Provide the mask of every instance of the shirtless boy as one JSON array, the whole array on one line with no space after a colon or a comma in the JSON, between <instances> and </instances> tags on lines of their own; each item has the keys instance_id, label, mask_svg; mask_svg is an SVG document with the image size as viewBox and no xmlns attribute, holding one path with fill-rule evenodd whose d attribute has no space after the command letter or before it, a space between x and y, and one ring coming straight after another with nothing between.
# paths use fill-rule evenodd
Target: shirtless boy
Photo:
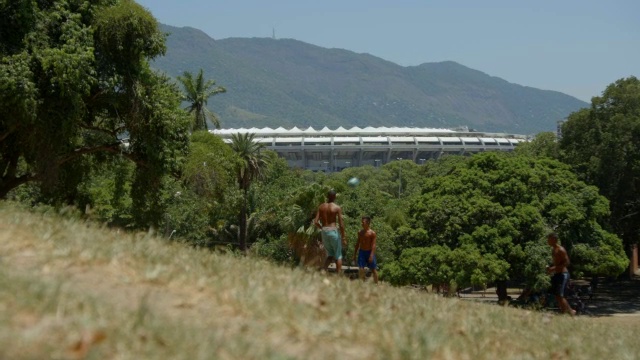
<instances>
[{"instance_id":1,"label":"shirtless boy","mask_svg":"<svg viewBox=\"0 0 640 360\"><path fill-rule=\"evenodd\" d=\"M367 216L363 216L361 220L362 228L359 232L354 254L353 258L354 262L357 259L359 270L359 278L364 281L365 279L365 272L364 268L368 267L372 273L375 284L378 283L378 279L377 266L375 254L376 248L376 234L370 227L371 218Z\"/></svg>"},{"instance_id":2,"label":"shirtless boy","mask_svg":"<svg viewBox=\"0 0 640 360\"><path fill-rule=\"evenodd\" d=\"M553 265L548 267L547 268L547 273L553 274L552 281L552 288L556 301L560 308L561 312L575 315L576 311L572 309L564 296L564 291L569 280L569 275L568 268L570 261L567 253L563 246L558 244L558 235L555 233L550 233L547 238L548 243L552 248Z\"/></svg>"},{"instance_id":3,"label":"shirtless boy","mask_svg":"<svg viewBox=\"0 0 640 360\"><path fill-rule=\"evenodd\" d=\"M321 229L321 233L323 244L328 256L325 261L324 268L326 270L331 262L335 260L337 273L340 274L342 270L342 250L347 244L341 207L334 203L336 196L336 191L330 190L327 196L327 201L319 206L317 212L314 222L315 226ZM337 232L339 228L340 233Z\"/></svg>"}]
</instances>

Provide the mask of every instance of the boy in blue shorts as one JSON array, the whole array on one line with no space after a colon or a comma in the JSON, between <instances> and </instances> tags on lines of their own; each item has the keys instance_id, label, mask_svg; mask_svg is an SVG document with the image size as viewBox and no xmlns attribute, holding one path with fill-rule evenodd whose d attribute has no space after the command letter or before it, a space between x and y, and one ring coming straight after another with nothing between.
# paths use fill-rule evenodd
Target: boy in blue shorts
<instances>
[{"instance_id":1,"label":"boy in blue shorts","mask_svg":"<svg viewBox=\"0 0 640 360\"><path fill-rule=\"evenodd\" d=\"M372 273L375 283L378 283L378 279L377 266L375 254L376 248L376 233L370 227L371 218L367 216L363 216L361 219L362 229L358 233L358 239L355 248L355 252L353 258L354 262L357 259L359 270L359 278L364 281L365 279L365 272L364 268L368 267Z\"/></svg>"}]
</instances>

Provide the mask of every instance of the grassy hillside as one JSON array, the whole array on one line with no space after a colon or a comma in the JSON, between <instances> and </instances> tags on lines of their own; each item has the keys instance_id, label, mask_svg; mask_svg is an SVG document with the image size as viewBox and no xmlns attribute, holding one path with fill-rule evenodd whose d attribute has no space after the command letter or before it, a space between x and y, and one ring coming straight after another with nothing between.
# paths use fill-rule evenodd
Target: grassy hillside
<instances>
[{"instance_id":1,"label":"grassy hillside","mask_svg":"<svg viewBox=\"0 0 640 360\"><path fill-rule=\"evenodd\" d=\"M226 88L228 92L210 99L210 109L220 115L224 127L296 126L301 127L399 126L453 127L464 125L484 131L502 131L528 134L555 130L557 121L588 104L565 94L517 85L453 62L429 63L411 67L404 67L367 54L360 54L340 49L328 49L289 39L251 38L233 38L214 40L201 31L193 28L179 28L163 25L163 30L168 33L166 56L156 59L152 66L175 77L185 71L197 72L201 67L207 76Z\"/></svg>"},{"instance_id":2,"label":"grassy hillside","mask_svg":"<svg viewBox=\"0 0 640 360\"><path fill-rule=\"evenodd\" d=\"M0 358L5 359L290 359L346 358L351 359L603 359L633 359L640 351L637 335L627 326L613 326L594 318L572 318L439 297L414 290L357 282L312 271L277 267L261 260L189 248L145 233L132 234L94 226L72 218L51 214L28 213L8 203L0 203Z\"/></svg>"}]
</instances>

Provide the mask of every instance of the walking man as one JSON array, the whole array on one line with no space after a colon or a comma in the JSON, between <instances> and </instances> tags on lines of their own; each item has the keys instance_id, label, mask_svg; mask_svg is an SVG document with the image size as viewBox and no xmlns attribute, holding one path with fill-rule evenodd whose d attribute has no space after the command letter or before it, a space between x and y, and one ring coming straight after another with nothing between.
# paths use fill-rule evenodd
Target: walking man
<instances>
[{"instance_id":1,"label":"walking man","mask_svg":"<svg viewBox=\"0 0 640 360\"><path fill-rule=\"evenodd\" d=\"M377 234L370 228L371 218L367 216L363 216L361 219L362 229L358 233L358 237L353 258L354 262L357 259L359 270L359 278L364 281L365 279L365 267L368 267L372 273L374 279L374 283L378 283L378 279L377 266L375 254Z\"/></svg>"},{"instance_id":2,"label":"walking man","mask_svg":"<svg viewBox=\"0 0 640 360\"><path fill-rule=\"evenodd\" d=\"M564 295L564 291L570 278L568 268L570 261L566 250L558 242L558 235L555 233L550 233L547 238L548 243L552 248L553 265L546 268L548 274L553 274L552 281L552 289L556 300L562 313L568 313L573 316L576 312L570 306Z\"/></svg>"},{"instance_id":3,"label":"walking man","mask_svg":"<svg viewBox=\"0 0 640 360\"><path fill-rule=\"evenodd\" d=\"M341 206L335 205L336 191L332 190L328 192L327 201L319 206L317 212L314 222L315 226L321 229L321 234L324 247L327 252L327 257L324 264L325 271L331 262L335 261L337 274L341 274L342 268L342 250L347 244Z\"/></svg>"}]
</instances>

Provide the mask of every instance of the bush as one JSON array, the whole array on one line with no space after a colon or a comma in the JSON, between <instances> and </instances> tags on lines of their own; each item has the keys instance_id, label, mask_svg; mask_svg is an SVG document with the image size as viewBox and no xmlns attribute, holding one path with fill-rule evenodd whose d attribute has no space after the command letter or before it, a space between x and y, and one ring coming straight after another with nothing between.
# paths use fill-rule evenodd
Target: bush
<instances>
[{"instance_id":1,"label":"bush","mask_svg":"<svg viewBox=\"0 0 640 360\"><path fill-rule=\"evenodd\" d=\"M289 245L288 240L286 235L283 235L278 238L258 239L258 241L253 244L250 249L250 254L258 257L267 259L278 264L294 266L297 262L294 254Z\"/></svg>"}]
</instances>

